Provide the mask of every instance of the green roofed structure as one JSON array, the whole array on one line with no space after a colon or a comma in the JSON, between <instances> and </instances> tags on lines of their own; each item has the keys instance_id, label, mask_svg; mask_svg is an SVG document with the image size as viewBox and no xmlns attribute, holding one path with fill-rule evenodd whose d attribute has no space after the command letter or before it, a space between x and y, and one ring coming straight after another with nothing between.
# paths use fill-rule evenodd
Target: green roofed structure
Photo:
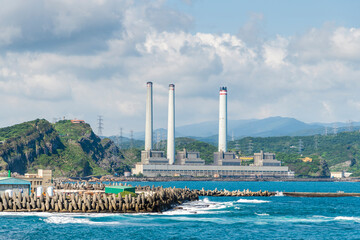
<instances>
[{"instance_id":1,"label":"green roofed structure","mask_svg":"<svg viewBox=\"0 0 360 240\"><path fill-rule=\"evenodd\" d=\"M131 192L135 193L135 187L125 186L106 186L105 189L105 193L112 194L116 194L127 191L127 192Z\"/></svg>"},{"instance_id":2,"label":"green roofed structure","mask_svg":"<svg viewBox=\"0 0 360 240\"><path fill-rule=\"evenodd\" d=\"M0 177L0 194L4 193L7 190L12 190L14 194L15 193L20 193L18 192L25 193L29 193L30 195L31 184L30 182L25 180L9 177Z\"/></svg>"}]
</instances>

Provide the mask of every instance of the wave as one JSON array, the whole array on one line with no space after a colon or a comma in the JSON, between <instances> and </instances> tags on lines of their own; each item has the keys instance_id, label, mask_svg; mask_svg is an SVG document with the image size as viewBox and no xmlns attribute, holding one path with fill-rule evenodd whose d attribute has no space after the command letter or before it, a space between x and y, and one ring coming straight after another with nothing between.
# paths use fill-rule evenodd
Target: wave
<instances>
[{"instance_id":1,"label":"wave","mask_svg":"<svg viewBox=\"0 0 360 240\"><path fill-rule=\"evenodd\" d=\"M283 197L284 196L282 191L276 191L276 194L273 196L279 197Z\"/></svg>"},{"instance_id":2,"label":"wave","mask_svg":"<svg viewBox=\"0 0 360 240\"><path fill-rule=\"evenodd\" d=\"M360 217L355 217L341 216L337 216L339 217L335 217L334 220L339 221L351 221L360 222Z\"/></svg>"},{"instance_id":3,"label":"wave","mask_svg":"<svg viewBox=\"0 0 360 240\"><path fill-rule=\"evenodd\" d=\"M269 214L265 213L255 213L256 215L261 216L269 216Z\"/></svg>"},{"instance_id":4,"label":"wave","mask_svg":"<svg viewBox=\"0 0 360 240\"><path fill-rule=\"evenodd\" d=\"M261 200L255 199L240 199L235 202L242 203L269 203L270 201Z\"/></svg>"},{"instance_id":5,"label":"wave","mask_svg":"<svg viewBox=\"0 0 360 240\"><path fill-rule=\"evenodd\" d=\"M119 222L98 222L92 221L88 218L80 218L65 216L52 216L43 220L44 222L52 224L79 224L98 225L116 225L121 223Z\"/></svg>"},{"instance_id":6,"label":"wave","mask_svg":"<svg viewBox=\"0 0 360 240\"><path fill-rule=\"evenodd\" d=\"M179 206L175 209L167 211L162 213L162 215L177 215L198 214L218 214L219 212L223 213L228 212L223 210L226 209L232 206L233 206L233 202L215 202L211 201L207 198L204 198L204 199L197 201L185 203Z\"/></svg>"}]
</instances>

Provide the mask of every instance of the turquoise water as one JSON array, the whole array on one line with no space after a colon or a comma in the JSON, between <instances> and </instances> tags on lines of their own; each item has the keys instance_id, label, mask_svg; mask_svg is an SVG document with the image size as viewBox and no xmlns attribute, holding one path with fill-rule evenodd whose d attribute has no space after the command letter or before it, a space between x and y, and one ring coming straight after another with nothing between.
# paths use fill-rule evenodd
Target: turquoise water
<instances>
[{"instance_id":1,"label":"turquoise water","mask_svg":"<svg viewBox=\"0 0 360 240\"><path fill-rule=\"evenodd\" d=\"M50 213L0 213L0 239L158 239L289 239L360 239L360 198L355 197L337 198L298 198L279 196L269 197L201 197L199 201L184 204L182 209L173 210L160 214L60 214ZM336 182L332 183L312 182L159 182L155 183L149 182L137 183L132 185L158 185L195 188L236 190L240 189L280 191L308 191L331 192L341 191L348 192L360 192L360 183Z\"/></svg>"}]
</instances>

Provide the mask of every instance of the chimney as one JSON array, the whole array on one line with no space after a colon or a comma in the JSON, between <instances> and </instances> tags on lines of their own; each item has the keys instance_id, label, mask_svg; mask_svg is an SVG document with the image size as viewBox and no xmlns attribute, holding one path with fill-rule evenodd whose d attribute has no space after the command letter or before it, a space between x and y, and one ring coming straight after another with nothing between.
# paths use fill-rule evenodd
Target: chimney
<instances>
[{"instance_id":1,"label":"chimney","mask_svg":"<svg viewBox=\"0 0 360 240\"><path fill-rule=\"evenodd\" d=\"M226 143L227 137L227 89L226 87L222 87L220 88L219 97L219 131L218 150L220 152L227 152L227 141Z\"/></svg>"},{"instance_id":2,"label":"chimney","mask_svg":"<svg viewBox=\"0 0 360 240\"><path fill-rule=\"evenodd\" d=\"M145 136L145 151L149 151L152 150L153 144L153 99L152 82L147 82L147 91L146 110L146 117Z\"/></svg>"},{"instance_id":3,"label":"chimney","mask_svg":"<svg viewBox=\"0 0 360 240\"><path fill-rule=\"evenodd\" d=\"M167 128L168 133L167 138L167 156L170 165L173 165L175 160L175 85L170 83L169 88L169 92L168 113L168 130Z\"/></svg>"}]
</instances>

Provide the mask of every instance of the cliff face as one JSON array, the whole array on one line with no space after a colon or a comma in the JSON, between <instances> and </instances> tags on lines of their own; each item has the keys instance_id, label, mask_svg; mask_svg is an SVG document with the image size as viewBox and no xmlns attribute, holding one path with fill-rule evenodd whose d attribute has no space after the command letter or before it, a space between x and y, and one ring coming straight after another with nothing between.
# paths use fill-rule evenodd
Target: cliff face
<instances>
[{"instance_id":1,"label":"cliff face","mask_svg":"<svg viewBox=\"0 0 360 240\"><path fill-rule=\"evenodd\" d=\"M82 123L78 124L74 124L66 120L52 124L45 120L41 120L37 120L20 124L5 128L0 129L0 171L9 170L23 174L38 168L48 168L53 170L55 176L82 176L104 174L118 172L122 172L124 167L123 163L123 157L118 149L113 142L108 139L101 139L95 135L91 129L90 125Z\"/></svg>"}]
</instances>

